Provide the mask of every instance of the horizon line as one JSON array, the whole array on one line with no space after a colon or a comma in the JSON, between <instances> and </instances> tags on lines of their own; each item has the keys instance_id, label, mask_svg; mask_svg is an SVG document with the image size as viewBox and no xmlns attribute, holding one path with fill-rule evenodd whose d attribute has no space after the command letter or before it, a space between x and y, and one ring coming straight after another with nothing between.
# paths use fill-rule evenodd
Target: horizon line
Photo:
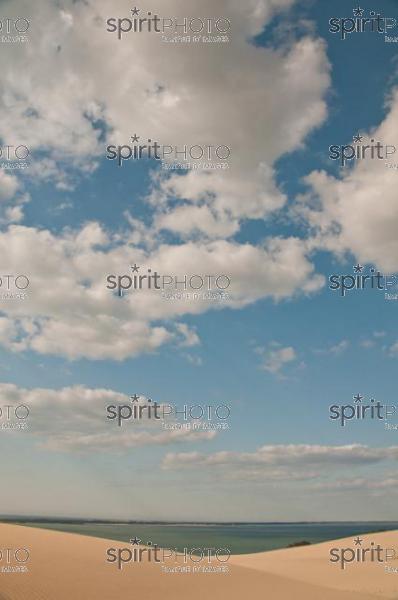
<instances>
[{"instance_id":1,"label":"horizon line","mask_svg":"<svg viewBox=\"0 0 398 600\"><path fill-rule=\"evenodd\" d=\"M40 515L16 515L10 514L0 515L0 522L5 520L22 521L51 522L55 523L60 522L84 522L110 524L152 524L199 525L220 525L241 524L274 525L279 524L283 525L304 524L333 524L356 523L398 523L398 520L331 520L329 521L321 520L305 521L307 520L291 521L282 521L278 520L272 521L243 521L239 520L219 521L211 521L185 520L181 521L154 519L149 520L143 519L127 519L105 518L97 517L93 518L89 517L71 517L61 516L47 517Z\"/></svg>"}]
</instances>

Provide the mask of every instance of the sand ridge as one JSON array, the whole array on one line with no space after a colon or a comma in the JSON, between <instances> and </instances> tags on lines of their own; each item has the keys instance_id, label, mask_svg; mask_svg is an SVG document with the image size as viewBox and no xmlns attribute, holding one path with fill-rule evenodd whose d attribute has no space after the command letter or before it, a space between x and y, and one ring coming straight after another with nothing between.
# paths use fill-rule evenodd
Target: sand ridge
<instances>
[{"instance_id":1,"label":"sand ridge","mask_svg":"<svg viewBox=\"0 0 398 600\"><path fill-rule=\"evenodd\" d=\"M343 572L328 562L329 547L352 545L352 539L248 555L234 555L228 562L230 573L162 573L160 565L152 562L130 563L120 572L115 565L105 562L108 547L125 548L127 543L79 535L16 525L0 524L0 548L29 548L28 573L0 573L0 600L129 600L133 597L145 600L200 600L204 597L211 600L239 600L243 597L276 600L370 600L397 597L398 574L385 574L383 566L372 564L352 565ZM398 532L387 532L362 537L387 547L397 546Z\"/></svg>"}]
</instances>

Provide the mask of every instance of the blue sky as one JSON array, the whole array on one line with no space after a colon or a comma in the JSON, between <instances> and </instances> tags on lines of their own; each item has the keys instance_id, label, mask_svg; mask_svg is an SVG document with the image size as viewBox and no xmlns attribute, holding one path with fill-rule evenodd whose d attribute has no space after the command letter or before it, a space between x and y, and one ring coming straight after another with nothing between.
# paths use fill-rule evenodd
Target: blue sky
<instances>
[{"instance_id":1,"label":"blue sky","mask_svg":"<svg viewBox=\"0 0 398 600\"><path fill-rule=\"evenodd\" d=\"M395 301L386 301L380 291L353 291L343 298L328 289L327 279L332 273L351 274L354 263L375 266L385 273L398 272L398 255L394 232L398 214L393 204L396 173L389 173L373 160L342 171L329 158L329 145L349 144L354 134L375 129L380 140L386 130L398 134L394 92L397 69L395 46L376 34L352 34L344 41L327 31L330 17L350 17L356 5L338 0L329 8L324 2L286 1L287 10L276 10L271 1L252 1L246 11L225 0L221 7L234 23L229 52L215 44L211 49L189 47L190 59L204 78L190 81L182 48L173 49L176 68L156 74L158 45L146 39L114 41L99 28L82 41L80 28L90 23L92 6L66 2L61 10L46 0L41 9L50 22L64 22L62 67L82 85L75 97L69 97L65 82L52 80L60 106L54 107L47 80L34 70L19 91L8 68L3 86L14 130L4 125L0 132L3 144L26 133L33 164L15 185L5 176L0 182L7 191L2 207L1 248L8 251L3 269L31 275L31 289L24 305L1 305L0 358L3 404L24 400L31 408L30 431L0 432L0 444L9 485L0 506L0 513L190 520L393 520L398 483L396 434L375 421L351 422L343 429L328 418L330 404L350 404L355 393L393 405L398 354ZM263 260L254 253L244 261L239 254L217 258L216 266L230 267L232 301L222 309L163 309L131 303L131 321L149 325L137 338L149 339L155 327L163 328L166 341L125 345L119 356L112 357L113 336L106 351L95 350L103 315L116 310L115 337L130 320L126 307L104 288L111 263L123 274L145 254L146 264L164 273L173 263L157 264L175 245L182 253L176 264L202 269L200 261L185 257L194 248L204 251L225 240L235 248L267 249ZM222 182L191 181L180 172L170 187L155 161L131 161L120 168L105 159L105 140L90 129L91 138L76 129L76 147L71 159L69 131L80 125L80 102L94 103L113 135L124 140L135 131L184 144L184 127L176 128L196 106L195 86L216 108L197 114L198 125L187 124L187 141L206 131L207 119L214 119L214 139L222 139L230 129L234 159ZM118 444L118 433L105 421L103 390L128 396L134 393L170 404L228 404L231 408L230 429L213 437ZM79 69L75 56L89 49L94 58L101 43L120 60L138 55L141 67L167 81L168 94L184 97L178 115L173 109L127 104L142 72L115 71L114 95L108 93L109 83L88 79L90 60ZM42 20L32 18L30 48L7 47L9 65L21 70L43 59L46 42L51 49L56 33L39 45ZM183 231L174 211L176 206L209 206L217 227L185 228L198 217L187 212ZM296 102L277 109L286 94L283 81L289 53L308 39L307 60L294 59L289 91ZM218 77L217 61L234 73L218 106L212 90L213 77ZM245 116L232 133L232 116L240 115L246 99L258 96L258 116ZM306 103L311 107L300 132L285 143L278 135L300 122ZM271 240L297 240L291 255L269 251ZM41 108L39 125L21 115L17 91L23 105ZM87 447L81 446L79 417L90 410ZM88 223L97 223L108 239L92 230L83 244L77 237ZM384 0L376 6L383 15L395 16L395 2ZM98 391L86 407L75 385ZM195 337L191 344L176 331L177 323L184 323ZM272 170L256 188L257 166L262 163ZM368 176L386 203L369 199ZM63 387L70 402L70 420L58 393ZM42 261L52 247L60 268ZM236 196L228 213L229 176ZM228 97L224 125L216 112ZM16 220L6 209L15 205L24 209ZM87 286L94 294L87 300L82 279L92 274ZM12 254L17 236L28 241ZM375 5L367 0L360 4L367 14ZM277 280L267 274L277 261ZM104 433L100 446L94 441L95 431ZM57 69L50 52L47 70ZM297 81L297 62L306 85ZM48 247L40 232L53 236ZM310 290L306 286L315 274L319 277ZM182 9L177 2L170 2L170 11ZM241 62L233 59L243 45ZM71 296L60 293L77 285ZM119 2L120 15L130 9ZM241 77L247 87L241 99ZM260 59L251 54L255 42ZM125 98L115 91L126 86ZM253 78L246 76L252 60ZM19 14L28 14L22 1ZM96 11L107 14L102 2ZM272 79L266 63L277 73ZM263 198L262 185L270 188Z\"/></svg>"}]
</instances>

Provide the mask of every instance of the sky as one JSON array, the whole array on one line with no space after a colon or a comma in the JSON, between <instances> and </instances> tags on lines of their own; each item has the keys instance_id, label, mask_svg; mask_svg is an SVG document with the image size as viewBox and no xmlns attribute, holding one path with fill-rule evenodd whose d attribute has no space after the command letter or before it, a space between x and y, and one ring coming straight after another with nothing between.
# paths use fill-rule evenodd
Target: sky
<instances>
[{"instance_id":1,"label":"sky","mask_svg":"<svg viewBox=\"0 0 398 600\"><path fill-rule=\"evenodd\" d=\"M398 347L396 323L398 256L396 185L398 174L398 103L396 41L385 41L385 33L353 31L342 40L341 29L360 28L356 20L377 15L391 40L398 35L396 3L391 0L329 3L322 0L201 0L167 0L131 5L125 2L41 0L34 5L24 0L0 1L1 44L0 119L0 446L5 484L0 503L0 514L183 521L253 521L394 520L398 488L398 404L395 396ZM129 289L119 296L106 278L148 274L148 269L162 277L214 276L229 284L223 296L170 297L170 289ZM126 419L120 427L109 415L108 406L148 406L149 401L172 406L229 407L224 429L217 420L179 428L184 418L172 414L165 425L156 419ZM150 139L163 148L228 148L229 158L212 160L210 169L195 159L175 170L170 151L164 162L146 157L118 162L109 158L109 148L145 143ZM127 32L118 37L106 21L134 19L133 9L165 18L211 23L213 31L197 39L170 41L171 33ZM388 418L350 418L344 425L331 417L330 406L345 406L347 415L372 401L397 408ZM347 281L377 272L389 281L388 290L366 289L331 290L329 277ZM343 167L330 157L344 152L358 154ZM15 29L26 30L24 39L16 38ZM331 18L341 30L330 31Z\"/></svg>"}]
</instances>

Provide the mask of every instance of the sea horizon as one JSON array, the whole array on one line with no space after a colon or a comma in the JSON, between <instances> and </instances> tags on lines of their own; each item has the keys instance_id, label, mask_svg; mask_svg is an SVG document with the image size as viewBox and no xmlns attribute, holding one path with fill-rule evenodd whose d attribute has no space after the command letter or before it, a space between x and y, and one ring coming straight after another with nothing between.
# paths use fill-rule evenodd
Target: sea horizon
<instances>
[{"instance_id":1,"label":"sea horizon","mask_svg":"<svg viewBox=\"0 0 398 600\"><path fill-rule=\"evenodd\" d=\"M323 524L363 524L372 523L389 524L396 523L398 526L398 520L310 520L284 521L280 520L270 521L241 521L237 520L223 521L205 521L187 520L181 521L173 520L151 519L113 519L101 518L79 517L67 517L63 516L47 517L39 515L0 515L0 522L32 521L61 523L64 522L75 522L79 523L83 522L98 523L121 524L130 524L134 523L145 524L200 525L268 525Z\"/></svg>"},{"instance_id":2,"label":"sea horizon","mask_svg":"<svg viewBox=\"0 0 398 600\"><path fill-rule=\"evenodd\" d=\"M206 522L138 521L111 521L95 519L64 519L24 517L5 518L0 517L0 522L33 528L56 531L123 542L129 544L134 537L143 545L156 545L160 547L173 549L181 552L188 548L194 555L196 548L215 547L225 549L232 554L249 554L305 545L310 545L345 538L354 537L398 529L398 521L380 521L280 522L232 522L226 523Z\"/></svg>"}]
</instances>

